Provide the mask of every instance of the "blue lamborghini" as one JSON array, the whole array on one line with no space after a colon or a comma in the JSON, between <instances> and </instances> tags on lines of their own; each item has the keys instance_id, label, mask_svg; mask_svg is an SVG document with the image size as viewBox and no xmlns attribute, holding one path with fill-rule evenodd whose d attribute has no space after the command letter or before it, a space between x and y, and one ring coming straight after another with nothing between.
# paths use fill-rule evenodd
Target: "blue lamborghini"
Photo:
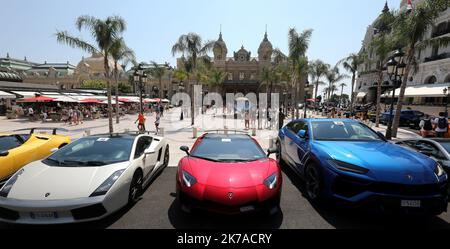
<instances>
[{"instance_id":1,"label":"blue lamborghini","mask_svg":"<svg viewBox=\"0 0 450 249\"><path fill-rule=\"evenodd\" d=\"M286 164L292 168L305 181L305 194L308 199L313 202L326 199L356 207L369 205L384 210L396 210L404 213L439 214L446 211L447 207L448 178L441 165L432 159L421 154L398 146L387 141L382 134L357 121L346 119L302 119L292 121L280 130L276 143L278 148L277 159L281 165Z\"/></svg>"}]
</instances>

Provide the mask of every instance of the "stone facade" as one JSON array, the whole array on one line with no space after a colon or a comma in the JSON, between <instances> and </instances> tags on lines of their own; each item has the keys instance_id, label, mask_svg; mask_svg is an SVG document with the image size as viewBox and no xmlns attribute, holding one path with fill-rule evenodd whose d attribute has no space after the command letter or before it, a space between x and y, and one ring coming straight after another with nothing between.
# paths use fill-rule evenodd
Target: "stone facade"
<instances>
[{"instance_id":1,"label":"stone facade","mask_svg":"<svg viewBox=\"0 0 450 249\"><path fill-rule=\"evenodd\" d=\"M409 86L418 86L423 85L432 87L441 86L450 86L450 46L445 47L430 47L416 52L416 58L418 62L417 70L410 73L407 84ZM378 80L378 73L376 73L376 65L369 61L376 61L376 56L370 53L369 45L376 34L374 26L374 23L368 26L366 34L363 41L361 50L368 53L368 60L358 68L359 75L356 83L356 87L355 91L367 94L365 97L365 102L371 102L375 101L376 95L376 86L375 84ZM444 36L450 36L450 9L448 8L439 14L440 16L436 20L434 27L429 28L425 36L427 39ZM416 105L417 109L421 109L417 105L443 105L445 102L444 94L442 92L442 97L431 96L411 97L406 96L406 104ZM401 0L400 11L405 11L407 4L407 0ZM425 0L412 0L413 7ZM384 72L384 82L389 82L388 76Z\"/></svg>"}]
</instances>

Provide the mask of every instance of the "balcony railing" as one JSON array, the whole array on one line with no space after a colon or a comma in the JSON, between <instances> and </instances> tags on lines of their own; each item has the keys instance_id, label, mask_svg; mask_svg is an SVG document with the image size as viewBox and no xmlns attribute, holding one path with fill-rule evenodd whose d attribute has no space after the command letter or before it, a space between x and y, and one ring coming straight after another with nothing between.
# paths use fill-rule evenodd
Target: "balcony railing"
<instances>
[{"instance_id":1,"label":"balcony railing","mask_svg":"<svg viewBox=\"0 0 450 249\"><path fill-rule=\"evenodd\" d=\"M434 31L432 35L432 38L438 37L446 34L450 33L450 26L448 26L448 27Z\"/></svg>"},{"instance_id":2,"label":"balcony railing","mask_svg":"<svg viewBox=\"0 0 450 249\"><path fill-rule=\"evenodd\" d=\"M428 62L440 60L450 58L450 53L444 53L434 56L428 57L424 59L424 62Z\"/></svg>"}]
</instances>

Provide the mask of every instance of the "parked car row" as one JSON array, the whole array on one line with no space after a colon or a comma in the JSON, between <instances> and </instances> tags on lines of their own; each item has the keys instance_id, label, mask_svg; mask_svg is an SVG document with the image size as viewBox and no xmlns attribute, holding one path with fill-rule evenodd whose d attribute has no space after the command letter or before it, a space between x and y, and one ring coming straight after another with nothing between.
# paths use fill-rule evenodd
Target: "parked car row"
<instances>
[{"instance_id":1,"label":"parked car row","mask_svg":"<svg viewBox=\"0 0 450 249\"><path fill-rule=\"evenodd\" d=\"M387 211L436 215L446 211L448 203L448 164L438 152L418 147L418 142L404 141L398 145L387 141L383 136L358 121L346 119L302 119L292 121L279 131L275 147L264 151L255 139L244 132L226 133L219 131L205 133L196 140L190 150L186 145L179 148L187 154L179 162L175 177L177 198L183 211L189 213L198 210L229 214L264 213L270 215L279 212L283 180L281 169L285 166L290 167L305 184L305 195L311 202L320 204L324 201L331 201L350 207L369 207ZM122 133L86 136L66 145L52 144L49 154L16 170L0 190L0 221L30 224L53 224L89 221L103 218L127 205L131 205L138 201L147 185L168 166L170 154L168 141L163 137L139 133ZM269 157L276 153L276 160ZM438 148L442 151L446 144Z\"/></svg>"}]
</instances>

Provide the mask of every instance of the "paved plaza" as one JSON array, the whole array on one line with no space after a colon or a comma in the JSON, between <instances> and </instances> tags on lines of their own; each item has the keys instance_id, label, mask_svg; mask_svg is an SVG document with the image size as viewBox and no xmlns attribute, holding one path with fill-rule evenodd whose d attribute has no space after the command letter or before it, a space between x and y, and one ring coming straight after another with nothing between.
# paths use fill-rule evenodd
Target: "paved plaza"
<instances>
[{"instance_id":1,"label":"paved plaza","mask_svg":"<svg viewBox=\"0 0 450 249\"><path fill-rule=\"evenodd\" d=\"M195 140L193 137L193 127L197 128L197 137L206 131L215 132L211 130L223 130L225 126L232 132L236 130L244 131L245 125L242 119L235 120L231 116L224 119L222 113L214 110L209 110L203 115L198 116L195 125L191 127L191 119L187 117L180 121L181 108L174 108L165 112L161 120L160 126L163 130L163 136L169 140L170 150L170 159L169 166L176 166L185 153L177 149L182 145L192 146ZM74 140L90 134L95 134L108 133L108 118L92 120L87 120L81 124L77 125L71 125L59 122L40 122L42 121L31 122L26 119L7 119L4 117L0 117L0 133L7 133L19 129L38 127L55 127L67 129L69 132L61 132L61 134L67 134ZM114 117L114 132L137 131L137 126L134 122L138 115L126 115L120 118L120 123L116 125ZM270 130L266 128L261 130L255 129L256 134L255 138L266 151L270 146L270 140L277 136L277 131L274 129ZM154 124L155 118L155 114L146 113L146 129L152 133L156 133ZM415 132L399 129L398 138L408 138L418 136ZM385 132L386 126L381 125L378 129L372 124L367 124L377 131ZM307 111L307 117L320 118L324 118L323 116ZM266 127L265 121L262 121L261 126ZM251 128L247 133L252 135ZM283 123L289 122L288 118Z\"/></svg>"}]
</instances>

